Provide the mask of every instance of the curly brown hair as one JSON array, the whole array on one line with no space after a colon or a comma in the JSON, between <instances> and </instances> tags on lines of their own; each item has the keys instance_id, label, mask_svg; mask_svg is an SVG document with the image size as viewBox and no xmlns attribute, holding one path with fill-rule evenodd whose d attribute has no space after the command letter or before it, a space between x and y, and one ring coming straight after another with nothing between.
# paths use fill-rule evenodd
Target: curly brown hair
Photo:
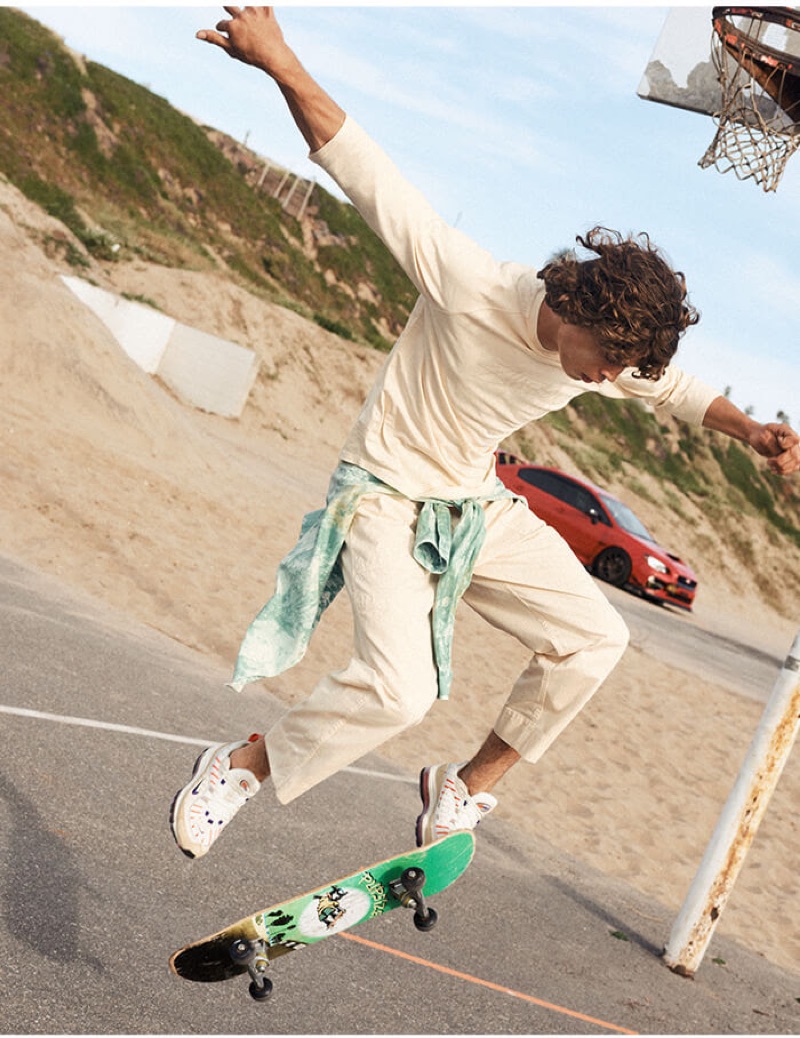
<instances>
[{"instance_id":1,"label":"curly brown hair","mask_svg":"<svg viewBox=\"0 0 800 1038\"><path fill-rule=\"evenodd\" d=\"M597 225L584 236L576 236L576 241L597 258L579 259L574 249L561 252L551 259L537 275L545 282L545 299L551 310L569 324L590 328L596 332L601 350L610 361L636 367L635 377L653 380L660 378L677 350L680 337L689 326L698 323L699 313L688 301L684 274L673 270L646 233L625 238L618 232Z\"/></svg>"}]
</instances>

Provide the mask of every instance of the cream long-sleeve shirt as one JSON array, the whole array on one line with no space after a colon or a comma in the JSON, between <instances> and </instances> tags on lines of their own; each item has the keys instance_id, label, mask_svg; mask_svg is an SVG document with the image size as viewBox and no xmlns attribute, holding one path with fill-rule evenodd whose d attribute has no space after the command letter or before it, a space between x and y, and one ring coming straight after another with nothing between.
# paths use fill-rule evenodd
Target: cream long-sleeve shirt
<instances>
[{"instance_id":1,"label":"cream long-sleeve shirt","mask_svg":"<svg viewBox=\"0 0 800 1038\"><path fill-rule=\"evenodd\" d=\"M590 391L617 398L641 398L697 426L718 392L671 364L658 382L635 378L629 368L614 382L588 385L565 376L556 353L544 350L536 335L537 319L545 288L532 267L497 260L461 232L447 224L355 121L348 116L338 133L310 157L331 175L399 262L420 294L405 328L385 362L341 453L341 460L358 465L410 498L468 498L488 494L495 485L495 451L503 439L524 425L562 407L579 394Z\"/></svg>"}]
</instances>

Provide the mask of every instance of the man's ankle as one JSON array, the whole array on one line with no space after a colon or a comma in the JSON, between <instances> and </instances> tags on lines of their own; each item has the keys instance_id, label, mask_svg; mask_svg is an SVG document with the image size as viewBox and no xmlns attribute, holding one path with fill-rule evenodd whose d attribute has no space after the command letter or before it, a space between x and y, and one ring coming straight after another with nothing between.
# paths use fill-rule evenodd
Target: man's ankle
<instances>
[{"instance_id":1,"label":"man's ankle","mask_svg":"<svg viewBox=\"0 0 800 1038\"><path fill-rule=\"evenodd\" d=\"M473 777L473 770L470 762L458 771L458 776L464 784L470 796L474 796L477 792L484 792L488 791L477 785Z\"/></svg>"},{"instance_id":2,"label":"man's ankle","mask_svg":"<svg viewBox=\"0 0 800 1038\"><path fill-rule=\"evenodd\" d=\"M232 753L230 757L231 768L247 770L253 774L260 784L270 775L270 770L265 741L262 735L258 740L249 743L245 746L239 748Z\"/></svg>"}]
</instances>

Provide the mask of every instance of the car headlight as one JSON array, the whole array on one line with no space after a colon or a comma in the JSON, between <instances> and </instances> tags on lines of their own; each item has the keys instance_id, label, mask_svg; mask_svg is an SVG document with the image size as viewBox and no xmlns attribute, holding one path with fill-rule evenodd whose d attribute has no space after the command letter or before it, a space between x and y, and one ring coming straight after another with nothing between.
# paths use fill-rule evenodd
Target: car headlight
<instances>
[{"instance_id":1,"label":"car headlight","mask_svg":"<svg viewBox=\"0 0 800 1038\"><path fill-rule=\"evenodd\" d=\"M650 568L665 575L669 573L669 569L665 563L657 557L650 555L646 556L646 561Z\"/></svg>"}]
</instances>

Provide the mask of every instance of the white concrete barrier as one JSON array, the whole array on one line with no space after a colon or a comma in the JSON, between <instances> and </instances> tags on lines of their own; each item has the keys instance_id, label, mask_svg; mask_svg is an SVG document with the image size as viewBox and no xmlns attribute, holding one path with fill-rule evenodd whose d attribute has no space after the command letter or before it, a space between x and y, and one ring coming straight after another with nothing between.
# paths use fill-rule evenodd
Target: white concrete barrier
<instances>
[{"instance_id":1,"label":"white concrete barrier","mask_svg":"<svg viewBox=\"0 0 800 1038\"><path fill-rule=\"evenodd\" d=\"M82 279L62 275L63 282L107 327L126 354L148 374L157 375L185 402L202 410L228 417L237 417L241 414L258 372L258 360L253 350L182 324L144 304L125 299L90 284Z\"/></svg>"},{"instance_id":2,"label":"white concrete barrier","mask_svg":"<svg viewBox=\"0 0 800 1038\"><path fill-rule=\"evenodd\" d=\"M109 329L120 346L135 363L150 375L156 373L175 325L175 320L145 305L125 299L95 286L80 278L61 275L62 279L76 297L88 307Z\"/></svg>"},{"instance_id":3,"label":"white concrete barrier","mask_svg":"<svg viewBox=\"0 0 800 1038\"><path fill-rule=\"evenodd\" d=\"M156 374L187 402L200 409L230 417L237 417L241 414L257 374L258 366L255 353L234 343L197 330L176 322Z\"/></svg>"}]
</instances>

